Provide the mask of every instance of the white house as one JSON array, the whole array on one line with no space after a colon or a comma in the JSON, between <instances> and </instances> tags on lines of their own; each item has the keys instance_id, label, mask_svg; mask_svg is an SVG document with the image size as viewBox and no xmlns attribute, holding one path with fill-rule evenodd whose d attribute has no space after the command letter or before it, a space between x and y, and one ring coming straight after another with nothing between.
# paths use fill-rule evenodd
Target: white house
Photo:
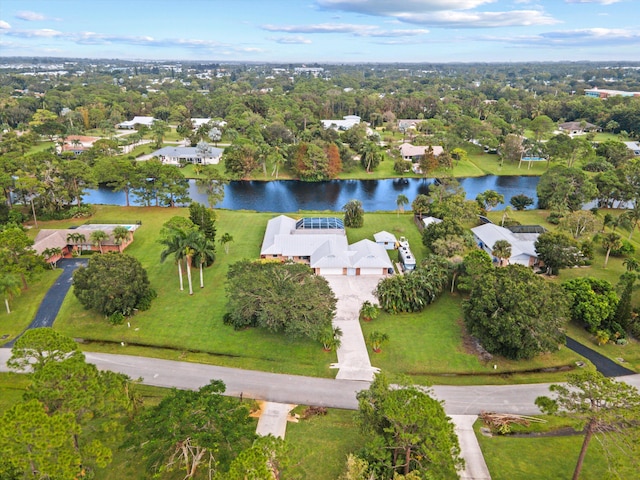
<instances>
[{"instance_id":1,"label":"white house","mask_svg":"<svg viewBox=\"0 0 640 480\"><path fill-rule=\"evenodd\" d=\"M316 274L327 275L384 275L393 266L384 247L368 239L349 245L346 236L342 220L331 217L295 219L281 215L272 219L268 222L263 241L260 257L264 259L277 259L283 261L293 261L308 264Z\"/></svg>"},{"instance_id":2,"label":"white house","mask_svg":"<svg viewBox=\"0 0 640 480\"><path fill-rule=\"evenodd\" d=\"M381 231L374 234L374 239L377 244L382 246L386 250L394 250L396 247L397 241L396 237L392 234L386 231Z\"/></svg>"},{"instance_id":3,"label":"white house","mask_svg":"<svg viewBox=\"0 0 640 480\"><path fill-rule=\"evenodd\" d=\"M176 165L181 166L188 163L204 165L211 165L220 163L223 149L212 147L207 145L207 148L193 147L184 147L170 146L164 147L152 153L152 156L156 157L161 160L163 164Z\"/></svg>"},{"instance_id":4,"label":"white house","mask_svg":"<svg viewBox=\"0 0 640 480\"><path fill-rule=\"evenodd\" d=\"M498 240L506 240L511 246L511 256L508 260L507 264L518 264L528 266L535 266L538 261L537 254L534 244L540 233L513 233L509 229L490 223L488 223L471 229L475 240L478 246L492 256L494 261L499 261L492 253L493 247Z\"/></svg>"},{"instance_id":5,"label":"white house","mask_svg":"<svg viewBox=\"0 0 640 480\"><path fill-rule=\"evenodd\" d=\"M430 216L426 217L424 217L423 216L422 221L425 227L427 227L432 224L437 224L442 222L442 220L438 218Z\"/></svg>"},{"instance_id":6,"label":"white house","mask_svg":"<svg viewBox=\"0 0 640 480\"><path fill-rule=\"evenodd\" d=\"M403 143L400 147L400 152L403 159L409 161L415 162L419 162L422 156L424 156L428 149L431 148L435 157L439 156L444 150L442 146L415 146L409 143Z\"/></svg>"},{"instance_id":7,"label":"white house","mask_svg":"<svg viewBox=\"0 0 640 480\"><path fill-rule=\"evenodd\" d=\"M116 125L116 128L121 129L129 129L131 130L136 128L136 125L143 125L149 127L151 127L156 120L155 118L146 116L134 116L133 120L123 122Z\"/></svg>"},{"instance_id":8,"label":"white house","mask_svg":"<svg viewBox=\"0 0 640 480\"><path fill-rule=\"evenodd\" d=\"M360 123L361 119L359 116L353 115L344 116L342 120L332 119L325 120L321 120L322 126L326 129L332 128L336 130L348 130L354 126Z\"/></svg>"},{"instance_id":9,"label":"white house","mask_svg":"<svg viewBox=\"0 0 640 480\"><path fill-rule=\"evenodd\" d=\"M558 130L571 136L577 135L581 135L590 132L594 131L599 131L602 129L596 125L587 122L573 121L569 122L562 123L558 125Z\"/></svg>"},{"instance_id":10,"label":"white house","mask_svg":"<svg viewBox=\"0 0 640 480\"><path fill-rule=\"evenodd\" d=\"M193 128L197 130L199 128L203 125L205 125L211 122L211 118L192 118L190 119L193 125Z\"/></svg>"},{"instance_id":11,"label":"white house","mask_svg":"<svg viewBox=\"0 0 640 480\"><path fill-rule=\"evenodd\" d=\"M628 148L633 152L634 156L640 156L640 142L624 142L627 147Z\"/></svg>"}]
</instances>

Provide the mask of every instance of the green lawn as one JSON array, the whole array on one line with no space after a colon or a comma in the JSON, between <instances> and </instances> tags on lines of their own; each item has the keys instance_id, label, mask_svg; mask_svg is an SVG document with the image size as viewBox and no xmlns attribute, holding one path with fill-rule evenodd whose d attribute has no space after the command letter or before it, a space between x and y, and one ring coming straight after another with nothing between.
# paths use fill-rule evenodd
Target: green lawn
<instances>
[{"instance_id":1,"label":"green lawn","mask_svg":"<svg viewBox=\"0 0 640 480\"><path fill-rule=\"evenodd\" d=\"M474 428L490 473L493 480L533 480L566 479L571 478L576 463L583 439L582 435L558 437L517 438L506 436L500 436L486 437L478 432L483 422L477 421ZM594 438L589 447L580 478L584 480L599 480L607 477L607 463L601 444Z\"/></svg>"},{"instance_id":2,"label":"green lawn","mask_svg":"<svg viewBox=\"0 0 640 480\"><path fill-rule=\"evenodd\" d=\"M507 161L501 162L499 155L489 154L470 154L468 160L487 175L534 176L539 176L545 173L547 169L547 162L543 161L535 162L531 162L531 166L529 169L529 162L524 162L520 163ZM456 171L455 176L461 176Z\"/></svg>"},{"instance_id":3,"label":"green lawn","mask_svg":"<svg viewBox=\"0 0 640 480\"><path fill-rule=\"evenodd\" d=\"M179 290L177 270L172 261L160 265L159 258L162 246L156 242L162 224L174 215L187 215L187 209L99 206L92 222L106 221L110 218L127 219L143 219L143 223L127 253L136 256L146 268L158 296L149 311L139 313L130 319L131 326L112 326L101 316L83 308L72 293L66 297L55 325L56 329L71 337L116 342L120 353L159 355L157 349L145 350L133 347L120 347L120 342L168 349L159 356L191 360L193 352L201 352L196 360L223 365L268 371L329 377L335 374L328 366L336 360L335 353L326 354L318 343L304 339L292 339L257 329L238 331L222 324L226 301L224 286L228 265L243 258L257 258L267 221L274 214L228 211L220 210L217 226L219 236L228 231L234 238L227 255L219 247L216 263L205 271L205 289L199 289L196 270L194 273L195 291L193 297Z\"/></svg>"},{"instance_id":4,"label":"green lawn","mask_svg":"<svg viewBox=\"0 0 640 480\"><path fill-rule=\"evenodd\" d=\"M0 415L1 415L15 404L22 400L23 395L30 382L29 378L23 374L0 372Z\"/></svg>"},{"instance_id":5,"label":"green lawn","mask_svg":"<svg viewBox=\"0 0 640 480\"><path fill-rule=\"evenodd\" d=\"M348 453L355 453L364 446L366 439L359 429L355 421L355 412L345 410L329 409L326 416L317 416L287 425L286 440L292 447L294 464L298 465L297 471L302 479L309 480L317 480L336 479L343 471ZM298 407L295 412L301 413L305 407Z\"/></svg>"},{"instance_id":6,"label":"green lawn","mask_svg":"<svg viewBox=\"0 0 640 480\"><path fill-rule=\"evenodd\" d=\"M48 269L38 274L34 280L28 282L29 289L23 291L10 302L11 313L7 314L3 300L0 312L0 338L0 345L5 343L11 340L21 333L33 320L41 302L48 290L53 284L61 273L61 269L53 270Z\"/></svg>"},{"instance_id":7,"label":"green lawn","mask_svg":"<svg viewBox=\"0 0 640 480\"><path fill-rule=\"evenodd\" d=\"M393 374L409 374L417 383L448 384L501 384L547 382L562 381L566 374L562 372L529 372L540 368L572 366L579 360L584 361L582 357L565 348L553 353L538 356L531 360L518 362L495 356L492 361L482 362L476 354L466 352L462 339L462 315L460 307L460 296L445 294L419 314L401 314L393 315L382 312L378 318L371 322L361 322L365 339L372 331L377 330L388 334L389 342L383 345L382 353L374 353L369 347L369 353L372 365Z\"/></svg>"}]
</instances>

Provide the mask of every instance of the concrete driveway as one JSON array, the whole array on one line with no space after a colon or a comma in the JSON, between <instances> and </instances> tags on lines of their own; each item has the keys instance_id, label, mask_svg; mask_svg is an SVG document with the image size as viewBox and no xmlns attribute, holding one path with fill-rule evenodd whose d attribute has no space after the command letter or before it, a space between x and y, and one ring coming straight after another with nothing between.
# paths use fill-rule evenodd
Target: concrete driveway
<instances>
[{"instance_id":1,"label":"concrete driveway","mask_svg":"<svg viewBox=\"0 0 640 480\"><path fill-rule=\"evenodd\" d=\"M342 329L341 345L337 351L338 362L331 367L339 369L336 379L364 381L373 381L374 374L379 370L371 365L365 341L359 321L359 311L363 302L367 300L373 303L378 303L373 293L382 276L345 276L335 275L324 277L328 282L337 298L337 310L333 325Z\"/></svg>"}]
</instances>

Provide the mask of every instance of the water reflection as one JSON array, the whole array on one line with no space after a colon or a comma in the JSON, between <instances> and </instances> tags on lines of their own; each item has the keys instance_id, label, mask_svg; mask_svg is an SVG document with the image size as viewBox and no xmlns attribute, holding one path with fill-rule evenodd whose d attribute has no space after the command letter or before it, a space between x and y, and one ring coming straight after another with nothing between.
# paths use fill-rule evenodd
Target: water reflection
<instances>
[{"instance_id":1,"label":"water reflection","mask_svg":"<svg viewBox=\"0 0 640 480\"><path fill-rule=\"evenodd\" d=\"M292 212L300 210L322 210L339 211L351 199L361 200L365 211L392 210L396 209L396 199L399 194L405 194L411 203L418 194L428 194L429 185L433 183L433 179L412 179L359 180L336 180L314 183L286 180L268 182L248 181L234 181L225 187L225 198L217 207L234 210L248 210L282 212ZM512 196L522 194L532 197L537 203L536 188L540 177L509 177L486 176L458 179L465 190L468 199L474 199L480 193L489 189L495 190L505 196L505 204L501 204L498 209L508 205ZM105 187L87 192L85 203L125 205L125 197L123 192L114 192ZM190 197L195 201L207 204L206 194L199 193L194 181L190 181ZM131 204L137 205L136 199L132 195Z\"/></svg>"}]
</instances>

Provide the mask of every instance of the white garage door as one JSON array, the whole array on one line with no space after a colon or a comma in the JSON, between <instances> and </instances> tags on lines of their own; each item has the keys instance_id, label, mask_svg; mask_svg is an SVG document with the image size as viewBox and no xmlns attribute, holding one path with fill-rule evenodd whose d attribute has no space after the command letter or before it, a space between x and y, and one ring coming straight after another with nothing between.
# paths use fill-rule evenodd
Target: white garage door
<instances>
[{"instance_id":1,"label":"white garage door","mask_svg":"<svg viewBox=\"0 0 640 480\"><path fill-rule=\"evenodd\" d=\"M343 269L341 268L321 268L320 270L320 274L323 275L343 275Z\"/></svg>"}]
</instances>

